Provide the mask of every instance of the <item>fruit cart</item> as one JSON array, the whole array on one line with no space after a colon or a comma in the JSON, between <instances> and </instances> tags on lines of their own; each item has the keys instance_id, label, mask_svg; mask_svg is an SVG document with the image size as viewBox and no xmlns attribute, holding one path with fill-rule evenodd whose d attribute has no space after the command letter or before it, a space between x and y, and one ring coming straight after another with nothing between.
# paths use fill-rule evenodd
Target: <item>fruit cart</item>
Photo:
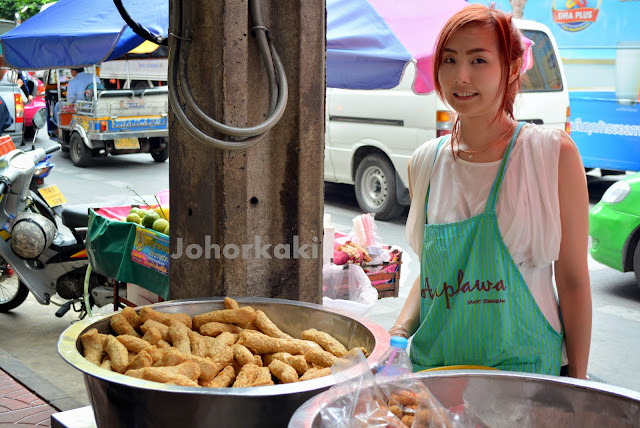
<instances>
[{"instance_id":1,"label":"fruit cart","mask_svg":"<svg viewBox=\"0 0 640 428\"><path fill-rule=\"evenodd\" d=\"M122 304L134 306L136 302L132 302L120 295L118 289L125 284L134 284L158 296L162 300L168 299L169 289L169 236L138 223L125 221L132 208L149 209L150 207L143 205L127 206L91 209L89 213L89 219L86 243L88 256L92 269L98 273L114 279L114 304L117 308Z\"/></svg>"}]
</instances>

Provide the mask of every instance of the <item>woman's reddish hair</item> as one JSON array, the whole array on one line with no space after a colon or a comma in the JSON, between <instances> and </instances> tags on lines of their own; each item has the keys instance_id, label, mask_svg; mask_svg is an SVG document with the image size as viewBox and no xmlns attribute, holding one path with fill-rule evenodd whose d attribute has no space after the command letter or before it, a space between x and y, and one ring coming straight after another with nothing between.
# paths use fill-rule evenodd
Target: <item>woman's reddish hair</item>
<instances>
[{"instance_id":1,"label":"woman's reddish hair","mask_svg":"<svg viewBox=\"0 0 640 428\"><path fill-rule=\"evenodd\" d=\"M512 15L496 9L493 4L489 7L479 4L472 4L464 8L451 17L439 34L436 45L433 66L435 90L441 99L445 100L441 84L438 79L438 72L443 59L443 49L454 33L463 28L473 26L485 27L495 32L498 45L498 50L501 60L503 90L499 108L495 120L499 117L502 111L513 119L513 108L516 95L521 85L521 79L519 75L513 82L509 82L509 75L512 65L523 56L524 50L521 39L521 34L512 19ZM452 139L456 140L459 133L459 118L456 114L453 126Z\"/></svg>"}]
</instances>

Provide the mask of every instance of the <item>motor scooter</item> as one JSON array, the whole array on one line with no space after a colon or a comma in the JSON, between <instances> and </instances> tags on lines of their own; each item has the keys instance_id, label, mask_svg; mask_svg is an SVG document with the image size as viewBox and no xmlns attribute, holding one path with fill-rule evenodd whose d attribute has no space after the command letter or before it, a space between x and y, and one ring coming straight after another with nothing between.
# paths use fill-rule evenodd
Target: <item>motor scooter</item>
<instances>
[{"instance_id":1,"label":"motor scooter","mask_svg":"<svg viewBox=\"0 0 640 428\"><path fill-rule=\"evenodd\" d=\"M55 185L45 185L44 179L50 172L54 165L46 160L50 154L61 149L59 144L45 149L32 147L30 151L14 149L0 157L0 259L0 312L6 312L21 305L31 292L38 302L45 305L52 304L61 306L55 315L61 317L71 309L78 313L81 320L88 313L84 297L84 284L88 261L84 242L86 237L88 218L87 207L61 207L65 199ZM89 281L89 304L100 307L113 302L113 287L107 278L92 272ZM42 108L36 113L33 120L36 128L35 142L39 130L46 125L46 109ZM13 271L17 277L17 281L10 279ZM56 295L65 301L53 299Z\"/></svg>"}]
</instances>

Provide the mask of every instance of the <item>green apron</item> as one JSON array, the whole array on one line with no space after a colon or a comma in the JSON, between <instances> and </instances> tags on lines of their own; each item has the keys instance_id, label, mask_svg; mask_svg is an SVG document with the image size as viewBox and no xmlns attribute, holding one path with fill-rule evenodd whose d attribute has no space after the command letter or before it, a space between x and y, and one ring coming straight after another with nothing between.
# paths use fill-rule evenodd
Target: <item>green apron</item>
<instances>
[{"instance_id":1,"label":"green apron","mask_svg":"<svg viewBox=\"0 0 640 428\"><path fill-rule=\"evenodd\" d=\"M463 221L447 224L426 224L421 257L421 286L420 325L412 340L410 356L416 371L437 367L455 365L479 365L506 370L558 375L561 367L562 335L554 330L540 310L501 237L495 207L511 150L523 124L519 123L506 150L483 213ZM430 189L429 185L425 205L426 212ZM435 157L443 143L441 139Z\"/></svg>"}]
</instances>

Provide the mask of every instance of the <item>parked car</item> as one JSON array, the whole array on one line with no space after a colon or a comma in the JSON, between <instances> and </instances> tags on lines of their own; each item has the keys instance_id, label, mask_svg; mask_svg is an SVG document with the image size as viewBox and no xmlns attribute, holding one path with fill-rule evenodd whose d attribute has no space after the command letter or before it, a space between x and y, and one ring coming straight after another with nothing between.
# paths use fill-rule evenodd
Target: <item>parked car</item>
<instances>
[{"instance_id":1,"label":"parked car","mask_svg":"<svg viewBox=\"0 0 640 428\"><path fill-rule=\"evenodd\" d=\"M594 260L622 272L634 271L637 283L640 287L640 172L623 178L615 183L606 190L601 199L590 211L589 222L589 234L592 239L590 253Z\"/></svg>"},{"instance_id":2,"label":"parked car","mask_svg":"<svg viewBox=\"0 0 640 428\"><path fill-rule=\"evenodd\" d=\"M9 127L4 130L3 135L10 135L15 146L19 146L23 141L24 109L22 94L21 90L16 83L13 83L5 81L0 81L0 95L6 104L8 110L12 117L13 122Z\"/></svg>"}]
</instances>

